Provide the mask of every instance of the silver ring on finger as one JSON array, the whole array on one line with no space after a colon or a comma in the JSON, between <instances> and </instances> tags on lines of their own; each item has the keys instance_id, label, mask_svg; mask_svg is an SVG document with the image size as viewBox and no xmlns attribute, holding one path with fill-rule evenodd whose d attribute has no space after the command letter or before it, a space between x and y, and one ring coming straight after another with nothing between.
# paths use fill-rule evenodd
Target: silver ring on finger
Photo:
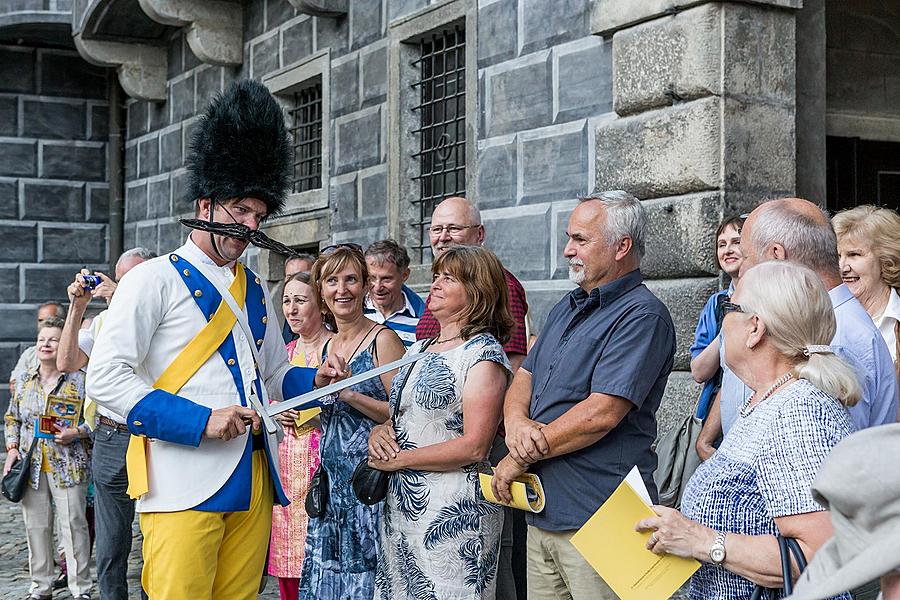
<instances>
[{"instance_id":1,"label":"silver ring on finger","mask_svg":"<svg viewBox=\"0 0 900 600\"><path fill-rule=\"evenodd\" d=\"M655 545L657 544L659 540L656 533L654 532L650 537L649 541L650 541L651 546Z\"/></svg>"}]
</instances>

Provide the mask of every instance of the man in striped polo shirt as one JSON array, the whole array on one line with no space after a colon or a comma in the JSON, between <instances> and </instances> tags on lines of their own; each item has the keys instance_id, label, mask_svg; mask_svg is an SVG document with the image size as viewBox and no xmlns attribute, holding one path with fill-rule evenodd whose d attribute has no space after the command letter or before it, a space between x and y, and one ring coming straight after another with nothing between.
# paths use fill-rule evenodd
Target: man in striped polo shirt
<instances>
[{"instance_id":1,"label":"man in striped polo shirt","mask_svg":"<svg viewBox=\"0 0 900 600\"><path fill-rule=\"evenodd\" d=\"M419 296L405 285L410 273L409 265L410 261L407 251L393 240L388 239L375 242L366 249L365 255L369 273L369 292L365 300L364 313L367 317L379 323L383 323L397 333L406 348L416 340L416 327L421 316L425 309L425 303Z\"/></svg>"}]
</instances>

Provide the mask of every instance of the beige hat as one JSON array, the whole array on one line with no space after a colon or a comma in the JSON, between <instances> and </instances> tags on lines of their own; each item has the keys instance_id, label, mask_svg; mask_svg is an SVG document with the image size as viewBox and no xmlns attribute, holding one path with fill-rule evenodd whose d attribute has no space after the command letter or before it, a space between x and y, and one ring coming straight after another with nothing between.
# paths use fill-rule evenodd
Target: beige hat
<instances>
[{"instance_id":1,"label":"beige hat","mask_svg":"<svg viewBox=\"0 0 900 600\"><path fill-rule=\"evenodd\" d=\"M812 496L829 511L835 535L821 547L796 584L790 600L818 600L839 594L874 580L900 567L900 460L900 423L871 428L853 434L838 444L824 462L812 488Z\"/></svg>"}]
</instances>

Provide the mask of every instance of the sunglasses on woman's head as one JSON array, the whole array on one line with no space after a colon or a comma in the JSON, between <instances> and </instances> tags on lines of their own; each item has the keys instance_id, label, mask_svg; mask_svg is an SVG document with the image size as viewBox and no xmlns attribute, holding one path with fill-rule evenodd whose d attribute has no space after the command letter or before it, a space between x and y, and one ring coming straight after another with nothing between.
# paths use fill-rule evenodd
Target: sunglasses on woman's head
<instances>
[{"instance_id":1,"label":"sunglasses on woman's head","mask_svg":"<svg viewBox=\"0 0 900 600\"><path fill-rule=\"evenodd\" d=\"M358 244L350 242L343 243L330 245L324 248L320 252L320 256L326 256L331 254L340 249L344 248L349 249L353 251L363 252L363 247Z\"/></svg>"}]
</instances>

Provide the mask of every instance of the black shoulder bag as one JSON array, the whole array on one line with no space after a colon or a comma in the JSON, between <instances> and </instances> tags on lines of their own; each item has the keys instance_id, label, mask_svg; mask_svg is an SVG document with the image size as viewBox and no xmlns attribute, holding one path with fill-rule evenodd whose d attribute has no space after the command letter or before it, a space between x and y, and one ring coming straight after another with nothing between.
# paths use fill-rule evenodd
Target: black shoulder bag
<instances>
[{"instance_id":1,"label":"black shoulder bag","mask_svg":"<svg viewBox=\"0 0 900 600\"><path fill-rule=\"evenodd\" d=\"M793 580L791 570L791 555L796 562L801 573L806 569L807 563L805 557L799 544L794 538L789 538L779 535L777 537L780 553L783 578L783 589L785 597L791 595L793 590ZM766 588L757 584L749 600L760 600Z\"/></svg>"},{"instance_id":2,"label":"black shoulder bag","mask_svg":"<svg viewBox=\"0 0 900 600\"><path fill-rule=\"evenodd\" d=\"M320 462L311 480L304 503L304 507L309 517L314 518L320 517L325 511L330 491L330 483L327 471ZM362 338L356 348L351 355L350 361L354 357L371 331L378 327L376 323ZM325 344L322 350L322 363L324 359L329 340Z\"/></svg>"},{"instance_id":3,"label":"black shoulder bag","mask_svg":"<svg viewBox=\"0 0 900 600\"><path fill-rule=\"evenodd\" d=\"M23 496L30 477L31 469L31 462L38 439L34 438L28 451L24 456L20 455L7 474L3 476L2 481L0 481L0 493L7 499L15 503L19 502Z\"/></svg>"},{"instance_id":4,"label":"black shoulder bag","mask_svg":"<svg viewBox=\"0 0 900 600\"><path fill-rule=\"evenodd\" d=\"M356 467L351 477L351 484L355 495L364 505L373 505L383 500L386 496L390 473L373 468L368 465L368 457L365 457ZM404 388L415 365L410 364L397 391L397 400L390 421L394 422L398 414ZM419 352L423 352L434 340L430 339L423 346Z\"/></svg>"}]
</instances>

